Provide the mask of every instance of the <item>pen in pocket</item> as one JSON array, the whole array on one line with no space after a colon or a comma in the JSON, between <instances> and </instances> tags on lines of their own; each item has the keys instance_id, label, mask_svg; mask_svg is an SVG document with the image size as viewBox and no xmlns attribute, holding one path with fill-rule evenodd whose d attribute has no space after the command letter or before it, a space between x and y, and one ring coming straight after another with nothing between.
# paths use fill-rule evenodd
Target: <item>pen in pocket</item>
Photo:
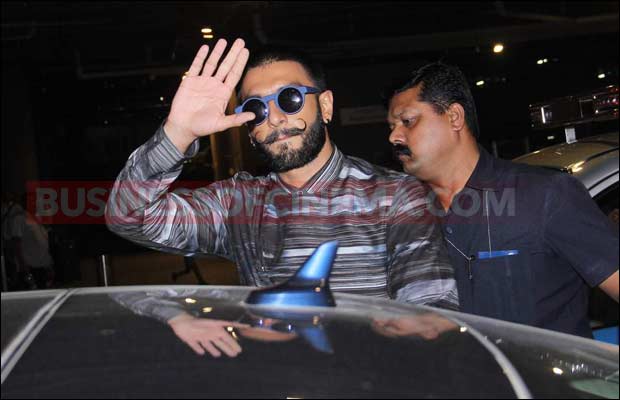
<instances>
[{"instance_id":1,"label":"pen in pocket","mask_svg":"<svg viewBox=\"0 0 620 400\"><path fill-rule=\"evenodd\" d=\"M478 252L478 259L488 259L509 256L511 256L519 254L519 250L500 250L498 251L482 251Z\"/></svg>"}]
</instances>

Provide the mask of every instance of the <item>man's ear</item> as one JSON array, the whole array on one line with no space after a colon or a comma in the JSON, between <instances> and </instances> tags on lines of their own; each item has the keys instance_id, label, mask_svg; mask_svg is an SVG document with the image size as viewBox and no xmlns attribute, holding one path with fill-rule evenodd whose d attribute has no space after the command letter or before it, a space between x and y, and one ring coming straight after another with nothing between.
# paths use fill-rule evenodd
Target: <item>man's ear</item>
<instances>
[{"instance_id":1,"label":"man's ear","mask_svg":"<svg viewBox=\"0 0 620 400\"><path fill-rule=\"evenodd\" d=\"M333 115L333 94L331 90L326 90L320 94L318 98L319 104L321 110L321 114L325 123L329 123L332 119Z\"/></svg>"},{"instance_id":2,"label":"man's ear","mask_svg":"<svg viewBox=\"0 0 620 400\"><path fill-rule=\"evenodd\" d=\"M465 111L463 107L458 103L452 103L448 108L447 113L451 127L455 131L460 132L466 125L465 115Z\"/></svg>"}]
</instances>

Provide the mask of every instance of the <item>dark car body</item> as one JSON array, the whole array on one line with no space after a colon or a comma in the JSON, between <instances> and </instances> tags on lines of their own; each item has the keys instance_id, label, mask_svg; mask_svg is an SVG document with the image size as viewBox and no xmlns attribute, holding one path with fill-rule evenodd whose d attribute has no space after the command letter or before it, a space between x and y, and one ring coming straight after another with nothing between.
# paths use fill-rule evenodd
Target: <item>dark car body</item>
<instances>
[{"instance_id":1,"label":"dark car body","mask_svg":"<svg viewBox=\"0 0 620 400\"><path fill-rule=\"evenodd\" d=\"M578 337L461 313L346 294L334 294L336 307L273 306L252 305L246 302L252 287L122 287L2 293L2 398L63 397L129 398L154 397L277 397L281 398L334 397L376 398L381 397L480 397L489 398L520 397L618 398L618 347ZM199 317L234 321L275 317L293 334L285 340L265 341L234 335L244 350L235 358L198 355L174 335L169 326L149 316L139 315L119 302L117 298L128 295L159 299L163 307L178 307ZM406 329L383 330L376 321L401 321Z\"/></svg>"}]
</instances>

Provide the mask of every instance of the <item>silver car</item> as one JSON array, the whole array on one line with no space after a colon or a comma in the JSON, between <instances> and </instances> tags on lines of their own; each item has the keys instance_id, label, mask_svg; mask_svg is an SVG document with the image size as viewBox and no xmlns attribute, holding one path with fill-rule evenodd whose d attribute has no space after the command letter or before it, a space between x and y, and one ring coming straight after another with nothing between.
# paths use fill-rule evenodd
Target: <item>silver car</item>
<instances>
[{"instance_id":1,"label":"silver car","mask_svg":"<svg viewBox=\"0 0 620 400\"><path fill-rule=\"evenodd\" d=\"M544 148L516 158L512 161L559 170L573 175L583 183L592 197L596 200L606 193L615 190L617 203L618 195L619 167L619 132L614 132L582 139L572 143L564 143Z\"/></svg>"}]
</instances>

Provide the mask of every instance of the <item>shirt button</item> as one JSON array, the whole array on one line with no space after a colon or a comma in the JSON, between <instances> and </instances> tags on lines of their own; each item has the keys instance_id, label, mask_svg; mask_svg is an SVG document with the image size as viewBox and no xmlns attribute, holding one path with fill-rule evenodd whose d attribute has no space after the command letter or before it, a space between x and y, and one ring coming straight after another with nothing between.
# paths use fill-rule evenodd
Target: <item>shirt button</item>
<instances>
[{"instance_id":1,"label":"shirt button","mask_svg":"<svg viewBox=\"0 0 620 400\"><path fill-rule=\"evenodd\" d=\"M453 233L453 231L451 227L447 227L446 229L446 233L451 234Z\"/></svg>"}]
</instances>

